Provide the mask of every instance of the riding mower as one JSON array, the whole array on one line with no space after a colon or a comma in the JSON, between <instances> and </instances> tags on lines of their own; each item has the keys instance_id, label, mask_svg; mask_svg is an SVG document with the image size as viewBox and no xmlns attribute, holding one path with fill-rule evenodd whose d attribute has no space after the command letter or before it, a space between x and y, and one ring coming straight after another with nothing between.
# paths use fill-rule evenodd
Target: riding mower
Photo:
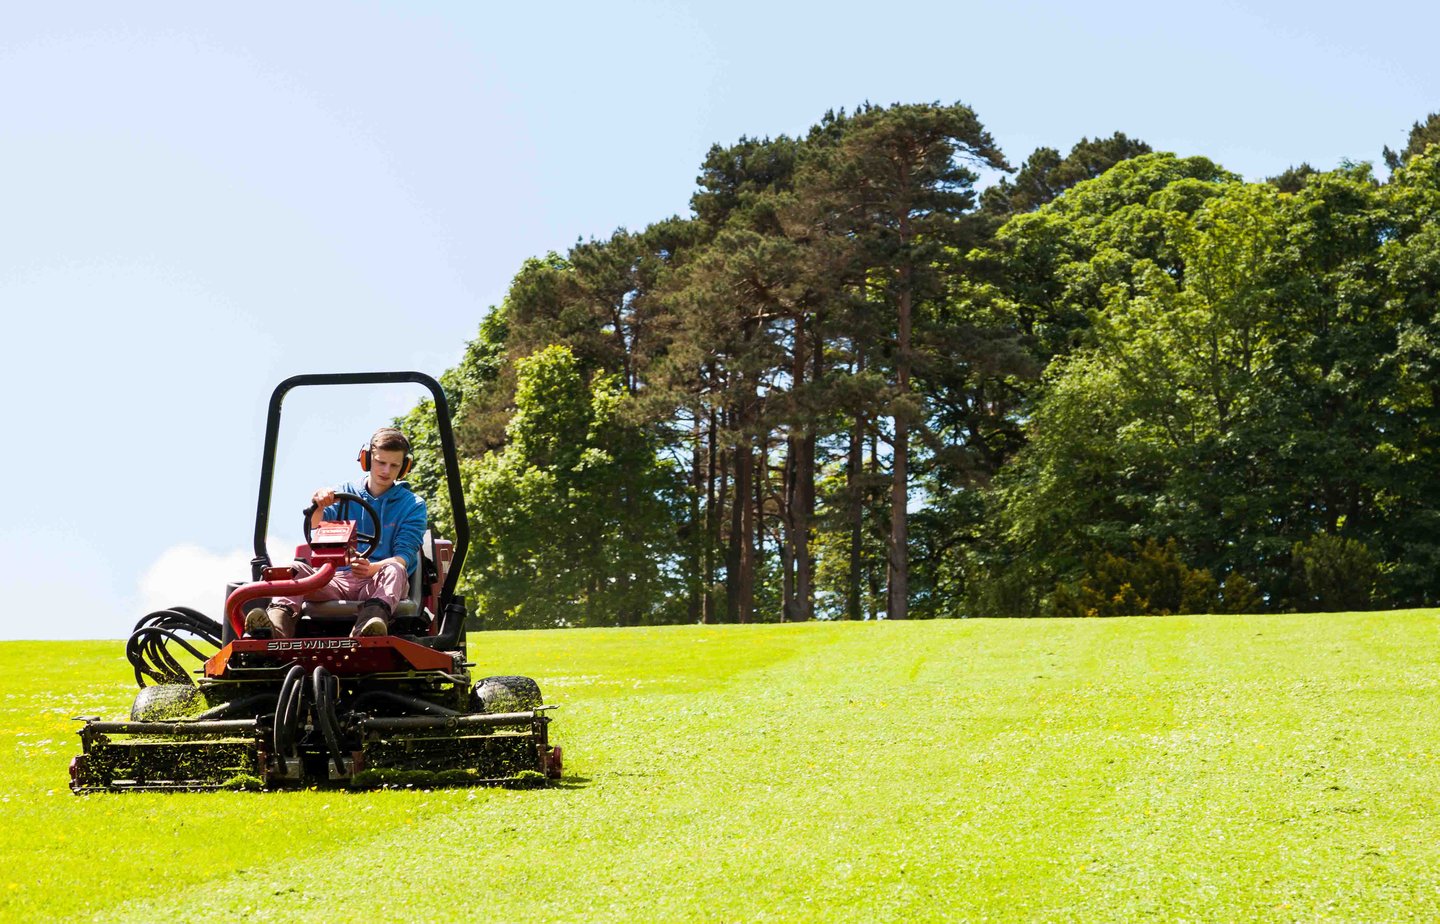
<instances>
[{"instance_id":1,"label":"riding mower","mask_svg":"<svg viewBox=\"0 0 1440 924\"><path fill-rule=\"evenodd\" d=\"M223 623L180 605L139 620L125 648L139 687L127 722L80 716L82 751L70 764L72 791L309 787L340 785L355 787L475 784L535 785L561 777L562 754L548 743L549 718L536 681L518 676L471 677L465 632L466 602L454 592L468 544L468 526L446 399L437 381L419 372L298 375L278 384L270 399L255 525L251 581L228 586ZM325 585L338 567L380 545L382 525L373 508L356 494L338 494L343 518L350 503L366 510L374 532L361 532L358 519L326 520L311 530L311 508L303 512L305 541L294 556L317 570L304 577L290 566L273 566L265 542L282 401L295 386L408 383L425 385L433 396L456 534L453 542L426 533L410 596L395 607L388 635L350 637L356 602L303 603L294 638L247 638L244 612L277 596L299 596ZM178 650L204 661L193 679Z\"/></svg>"}]
</instances>

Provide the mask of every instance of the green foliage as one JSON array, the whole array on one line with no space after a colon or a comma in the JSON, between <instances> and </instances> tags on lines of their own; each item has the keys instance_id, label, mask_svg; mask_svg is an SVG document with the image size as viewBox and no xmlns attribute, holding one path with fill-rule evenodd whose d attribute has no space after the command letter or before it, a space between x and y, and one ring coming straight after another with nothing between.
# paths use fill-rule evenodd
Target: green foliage
<instances>
[{"instance_id":1,"label":"green foliage","mask_svg":"<svg viewBox=\"0 0 1440 924\"><path fill-rule=\"evenodd\" d=\"M1292 605L1300 611L1331 612L1364 609L1370 607L1380 576L1380 570L1368 548L1362 543L1352 538L1326 533L1320 533L1302 542L1298 542L1293 546L1292 557L1296 590Z\"/></svg>"},{"instance_id":2,"label":"green foliage","mask_svg":"<svg viewBox=\"0 0 1440 924\"><path fill-rule=\"evenodd\" d=\"M796 194L812 201L823 234L860 274L850 281L866 293L851 303L867 341L877 340L887 368L884 415L889 418L891 486L887 548L887 616L906 619L917 590L910 582L909 500L915 485L910 432L925 425L926 399L916 386L930 376L935 390L957 389L968 398L975 380L1002 376L1013 363L998 361L989 348L1010 338L1011 331L995 323L995 312L961 310L962 302L952 297L961 258L988 235L992 223L976 209L975 168L1009 169L1000 151L969 106L929 104L863 107L837 129L833 144L818 147L796 176ZM968 456L965 446L950 444L957 456ZM851 345L862 342L858 332L851 333Z\"/></svg>"},{"instance_id":3,"label":"green foliage","mask_svg":"<svg viewBox=\"0 0 1440 924\"><path fill-rule=\"evenodd\" d=\"M1204 157L1181 158L1162 153L1141 155L1121 162L1096 179L1081 182L1051 203L1034 212L1016 215L997 232L995 244L988 254L1001 288L1014 303L1030 348L1043 362L1068 352L1081 342L1093 318L1105 312L1113 296L1128 289L1142 261L1178 278L1181 266L1164 230L1193 212L1235 178Z\"/></svg>"},{"instance_id":4,"label":"green foliage","mask_svg":"<svg viewBox=\"0 0 1440 924\"><path fill-rule=\"evenodd\" d=\"M516 410L508 429L509 444L501 451L465 463L466 503L472 522L472 552L462 576L461 589L474 597L477 610L490 627L622 624L674 621L665 604L675 593L671 571L679 543L673 527L674 477L657 459L649 434L624 419L626 393L616 377L600 375L586 384L576 357L566 346L550 346L517 363Z\"/></svg>"},{"instance_id":5,"label":"green foliage","mask_svg":"<svg viewBox=\"0 0 1440 924\"><path fill-rule=\"evenodd\" d=\"M691 199L691 207L700 220L717 229L725 224L736 213L766 193L790 188L799 148L796 142L784 136L774 139L753 139L742 136L737 143L729 147L713 145L704 160L697 182L700 188Z\"/></svg>"},{"instance_id":6,"label":"green foliage","mask_svg":"<svg viewBox=\"0 0 1440 924\"><path fill-rule=\"evenodd\" d=\"M1246 183L1206 158L1157 153L1121 133L1035 154L976 203L977 171L1009 167L969 106L932 103L830 112L806 134L715 145L701 165L690 218L672 218L526 262L446 383L472 500L487 505L488 538L466 584L500 624L835 617L1041 614L1056 586L1078 588L1098 554L1126 560L1149 536L1174 539L1180 559L1220 582L1209 608L1228 611L1310 606L1292 549L1320 533L1342 534L1365 545L1383 577L1372 603L1422 605L1440 595L1440 152L1432 138L1439 116L1418 124L1383 185L1361 164L1323 172L1304 163L1264 183ZM417 486L448 533L433 432L423 405L402 424L418 436ZM557 345L570 351L574 373L520 387L520 362ZM1171 609L1123 582L1105 590L1129 609ZM542 548L532 535L562 535L582 550ZM523 615L527 598L546 614Z\"/></svg>"},{"instance_id":7,"label":"green foliage","mask_svg":"<svg viewBox=\"0 0 1440 924\"><path fill-rule=\"evenodd\" d=\"M1063 159L1054 148L1040 147L1028 158L1013 180L1004 178L985 191L982 201L986 212L1005 214L1031 211L1053 200L1080 182L1098 177L1121 161L1152 152L1150 145L1138 139L1130 139L1120 131L1107 138L1082 138Z\"/></svg>"},{"instance_id":8,"label":"green foliage","mask_svg":"<svg viewBox=\"0 0 1440 924\"><path fill-rule=\"evenodd\" d=\"M1078 348L1051 363L1027 428L1028 444L998 481L1005 542L1016 552L1016 568L1066 583L1078 580L1085 551L1095 546L1117 555L1136 537L1172 535L1195 567L1256 582L1261 598L1276 606L1291 595L1293 545L1341 525L1385 561L1433 563L1437 554L1424 526L1435 495L1429 471L1435 405L1432 387L1418 385L1433 363L1432 309L1394 293L1425 291L1436 279L1430 228L1395 218L1434 213L1434 157L1418 157L1385 188L1362 167L1312 175L1297 192L1285 194L1269 185L1173 178L1141 204L1105 197L1117 211L1098 221L1066 200L1096 198L1085 183L1036 214L1017 217L1001 232L1002 240L1026 239L1040 222L1065 228L1055 239L1090 240L1047 271L1068 286L1052 290L1051 306L1074 299ZM1391 600L1424 602L1435 593L1433 582L1411 564L1392 568ZM1144 156L1119 166L1098 183L1120 182L1113 175L1169 165Z\"/></svg>"},{"instance_id":9,"label":"green foliage","mask_svg":"<svg viewBox=\"0 0 1440 924\"><path fill-rule=\"evenodd\" d=\"M1413 125L1404 148L1398 153L1386 146L1383 150L1383 158L1387 166L1393 170L1399 168L1416 155L1424 153L1429 145L1440 143L1440 113L1431 113L1422 121L1418 121Z\"/></svg>"},{"instance_id":10,"label":"green foliage","mask_svg":"<svg viewBox=\"0 0 1440 924\"><path fill-rule=\"evenodd\" d=\"M1265 601L1257 585L1239 573L1231 573L1223 582L1220 589L1220 604L1217 611L1222 613L1237 614L1259 613L1265 609Z\"/></svg>"},{"instance_id":11,"label":"green foliage","mask_svg":"<svg viewBox=\"0 0 1440 924\"><path fill-rule=\"evenodd\" d=\"M460 363L444 372L439 381L449 407L453 435L461 458L485 443L482 419L486 409L493 406L495 393L501 389L508 328L508 310L504 304L492 309L480 323L477 337L467 343ZM455 532L437 417L433 400L422 400L404 416L394 422L410 439L415 463L406 482L426 500L431 521L442 536L453 537Z\"/></svg>"},{"instance_id":12,"label":"green foliage","mask_svg":"<svg viewBox=\"0 0 1440 924\"><path fill-rule=\"evenodd\" d=\"M1286 193L1295 193L1303 189L1305 184L1309 177L1317 175L1318 171L1305 161L1299 165L1288 168L1279 175L1267 178L1267 182L1274 186L1280 191Z\"/></svg>"},{"instance_id":13,"label":"green foliage","mask_svg":"<svg viewBox=\"0 0 1440 924\"><path fill-rule=\"evenodd\" d=\"M1092 558L1087 573L1077 582L1057 586L1052 604L1056 616L1146 616L1212 612L1218 600L1218 587L1209 570L1189 568L1181 559L1173 538L1162 545L1152 538L1143 544L1135 543L1130 555L1122 557L1104 551ZM1236 585L1237 603L1241 588Z\"/></svg>"},{"instance_id":14,"label":"green foliage","mask_svg":"<svg viewBox=\"0 0 1440 924\"><path fill-rule=\"evenodd\" d=\"M836 466L826 473L820 484L822 519L815 532L814 551L818 558L816 581L816 612L820 619L848 619L846 610L847 594L851 579L851 534L844 517L848 509L848 487L842 469ZM859 592L859 618L875 618L885 612L885 592L886 532L884 528L888 487L884 475L862 476L853 488L859 493L863 519L858 546L858 572L855 577Z\"/></svg>"}]
</instances>

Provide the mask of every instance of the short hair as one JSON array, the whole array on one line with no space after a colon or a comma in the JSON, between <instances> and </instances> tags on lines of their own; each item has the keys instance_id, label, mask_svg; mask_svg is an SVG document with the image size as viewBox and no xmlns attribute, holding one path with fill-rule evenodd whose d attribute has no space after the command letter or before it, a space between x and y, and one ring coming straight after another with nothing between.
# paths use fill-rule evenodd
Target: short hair
<instances>
[{"instance_id":1,"label":"short hair","mask_svg":"<svg viewBox=\"0 0 1440 924\"><path fill-rule=\"evenodd\" d=\"M401 450L408 455L411 450L410 442L399 429L392 427L383 427L375 431L370 440L370 450L375 451L390 451Z\"/></svg>"}]
</instances>

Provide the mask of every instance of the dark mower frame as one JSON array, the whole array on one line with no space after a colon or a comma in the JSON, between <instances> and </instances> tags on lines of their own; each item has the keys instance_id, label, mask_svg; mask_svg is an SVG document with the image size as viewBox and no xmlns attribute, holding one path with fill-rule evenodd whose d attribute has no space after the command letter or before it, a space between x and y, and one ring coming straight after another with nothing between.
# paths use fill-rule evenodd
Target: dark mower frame
<instances>
[{"instance_id":1,"label":"dark mower frame","mask_svg":"<svg viewBox=\"0 0 1440 924\"><path fill-rule=\"evenodd\" d=\"M446 397L437 380L418 371L296 375L278 384L270 398L256 511L251 582L228 587L225 618L218 622L183 606L150 614L138 623L126 648L140 688L127 722L80 716L82 752L70 764L72 791L408 785L536 784L562 776L561 749L548 744L548 710L533 679L503 675L472 681L465 631L467 604L454 592L469 544L468 521ZM315 576L302 577L287 566L273 567L266 538L283 399L296 387L420 383L432 394L456 534L453 542L426 535L410 598L397 606L389 636L349 637L357 603L319 603L302 607L295 638L265 639L243 637L243 607L268 603L269 597L321 587L355 545L355 531L349 522L348 544L301 546L295 558L319 566ZM174 643L205 662L197 682L167 648ZM218 649L208 657L196 644Z\"/></svg>"}]
</instances>

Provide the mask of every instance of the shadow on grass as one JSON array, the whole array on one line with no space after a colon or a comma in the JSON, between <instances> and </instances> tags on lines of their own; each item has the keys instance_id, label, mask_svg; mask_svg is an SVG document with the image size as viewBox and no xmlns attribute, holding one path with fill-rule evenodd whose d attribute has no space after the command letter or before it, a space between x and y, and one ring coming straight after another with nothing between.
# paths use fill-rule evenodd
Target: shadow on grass
<instances>
[{"instance_id":1,"label":"shadow on grass","mask_svg":"<svg viewBox=\"0 0 1440 924\"><path fill-rule=\"evenodd\" d=\"M592 783L592 779L588 777L566 774L550 788L571 790L586 789Z\"/></svg>"}]
</instances>

